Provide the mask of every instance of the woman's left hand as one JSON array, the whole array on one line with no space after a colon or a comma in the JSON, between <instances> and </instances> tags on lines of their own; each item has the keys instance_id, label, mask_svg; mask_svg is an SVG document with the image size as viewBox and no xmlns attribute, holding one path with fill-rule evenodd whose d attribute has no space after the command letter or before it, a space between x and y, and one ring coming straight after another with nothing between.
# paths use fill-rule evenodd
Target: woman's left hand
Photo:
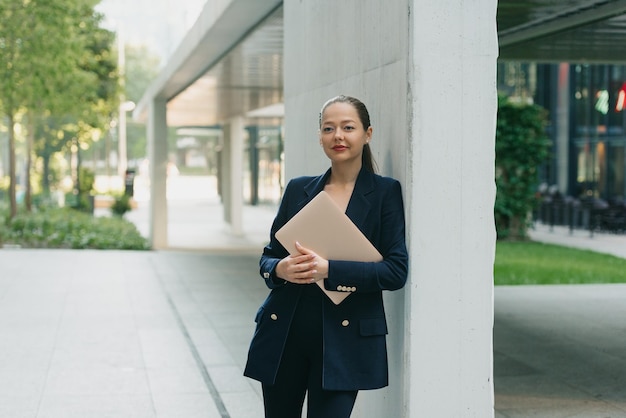
<instances>
[{"instance_id":1,"label":"woman's left hand","mask_svg":"<svg viewBox=\"0 0 626 418\"><path fill-rule=\"evenodd\" d=\"M318 255L313 251L303 246L298 242L295 243L296 248L301 254L308 255L312 255L315 257L314 260L317 263L316 268L316 272L313 276L312 283L322 280L328 277L328 262L329 261Z\"/></svg>"}]
</instances>

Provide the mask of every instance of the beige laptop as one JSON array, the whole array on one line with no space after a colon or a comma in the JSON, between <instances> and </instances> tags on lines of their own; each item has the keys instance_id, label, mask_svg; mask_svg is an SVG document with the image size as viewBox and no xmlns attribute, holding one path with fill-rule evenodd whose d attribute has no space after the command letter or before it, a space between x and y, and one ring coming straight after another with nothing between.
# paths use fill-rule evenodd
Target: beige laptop
<instances>
[{"instance_id":1,"label":"beige laptop","mask_svg":"<svg viewBox=\"0 0 626 418\"><path fill-rule=\"evenodd\" d=\"M279 242L293 255L298 253L295 246L296 241L306 248L310 248L323 258L330 260L363 261L382 261L382 256L351 220L339 207L326 192L322 191L316 196L281 228L277 231L275 235ZM324 288L323 281L316 282L336 305L340 303L351 293L347 292L329 291Z\"/></svg>"}]
</instances>

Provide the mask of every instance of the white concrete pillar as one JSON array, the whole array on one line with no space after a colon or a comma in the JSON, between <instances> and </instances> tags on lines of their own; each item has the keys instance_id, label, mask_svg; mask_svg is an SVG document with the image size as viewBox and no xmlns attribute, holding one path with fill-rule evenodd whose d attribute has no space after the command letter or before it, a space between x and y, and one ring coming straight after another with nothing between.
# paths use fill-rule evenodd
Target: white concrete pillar
<instances>
[{"instance_id":1,"label":"white concrete pillar","mask_svg":"<svg viewBox=\"0 0 626 418\"><path fill-rule=\"evenodd\" d=\"M492 337L493 319L493 266L496 238L493 214L495 195L494 170L495 150L497 33L496 28L497 0L411 0L411 18L410 51L412 64L409 69L411 117L410 224L409 228L411 271L408 308L406 315L410 343L407 347L407 404L409 417L494 417Z\"/></svg>"},{"instance_id":2,"label":"white concrete pillar","mask_svg":"<svg viewBox=\"0 0 626 418\"><path fill-rule=\"evenodd\" d=\"M148 111L147 131L150 184L150 205L149 228L149 241L153 249L163 249L168 247L168 236L167 193L167 170L168 154L166 108L166 101L163 99L154 99L150 104Z\"/></svg>"},{"instance_id":3,"label":"white concrete pillar","mask_svg":"<svg viewBox=\"0 0 626 418\"><path fill-rule=\"evenodd\" d=\"M243 235L243 162L244 154L243 150L244 144L245 126L243 117L235 117L230 120L229 125L229 133L228 137L229 141L229 160L228 167L230 183L229 186L229 203L224 207L228 208L228 214L227 219L230 224L232 234L238 236Z\"/></svg>"},{"instance_id":4,"label":"white concrete pillar","mask_svg":"<svg viewBox=\"0 0 626 418\"><path fill-rule=\"evenodd\" d=\"M371 146L382 173L399 179L404 190L410 263L409 280L404 290L384 294L389 330L388 334L390 385L386 389L359 393L353 418L493 417L492 329L493 325L493 264L495 249L494 200L497 38L496 25L497 0L400 0L391 2L352 0L318 0L314 2L285 2L285 146L286 180L301 174L319 174L328 167L328 161L319 148L317 114L324 100L338 94L351 94L363 100L369 109L374 130Z\"/></svg>"}]
</instances>

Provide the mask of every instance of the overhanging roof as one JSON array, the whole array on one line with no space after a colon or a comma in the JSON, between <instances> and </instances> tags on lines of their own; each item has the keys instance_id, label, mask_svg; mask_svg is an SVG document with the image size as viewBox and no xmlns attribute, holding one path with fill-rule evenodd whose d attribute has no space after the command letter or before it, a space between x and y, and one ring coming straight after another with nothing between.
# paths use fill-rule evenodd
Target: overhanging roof
<instances>
[{"instance_id":1,"label":"overhanging roof","mask_svg":"<svg viewBox=\"0 0 626 418\"><path fill-rule=\"evenodd\" d=\"M282 0L234 0L217 2L209 0L196 22L155 82L147 90L134 113L135 119L146 120L148 105L154 98L167 99L168 126L203 126L219 124L232 117L270 106L283 101L283 23Z\"/></svg>"},{"instance_id":2,"label":"overhanging roof","mask_svg":"<svg viewBox=\"0 0 626 418\"><path fill-rule=\"evenodd\" d=\"M283 98L283 21L282 0L209 0L197 22L185 38L167 66L145 94L134 114L136 119L145 120L147 105L154 98L165 98L167 102L168 126L207 126L219 124L234 116L246 115L280 121ZM626 64L626 0L499 0L497 18L500 60L547 62L613 63Z\"/></svg>"},{"instance_id":3,"label":"overhanging roof","mask_svg":"<svg viewBox=\"0 0 626 418\"><path fill-rule=\"evenodd\" d=\"M514 60L544 62L613 63L626 64L626 0L499 0L497 18L500 53L500 60Z\"/></svg>"}]
</instances>

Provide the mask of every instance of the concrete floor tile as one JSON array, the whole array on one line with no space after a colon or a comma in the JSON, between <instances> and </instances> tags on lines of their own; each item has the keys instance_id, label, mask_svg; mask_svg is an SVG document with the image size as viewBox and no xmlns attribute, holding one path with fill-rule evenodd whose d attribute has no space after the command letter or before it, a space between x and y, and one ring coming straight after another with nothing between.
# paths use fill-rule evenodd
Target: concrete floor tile
<instances>
[{"instance_id":1,"label":"concrete floor tile","mask_svg":"<svg viewBox=\"0 0 626 418\"><path fill-rule=\"evenodd\" d=\"M82 368L74 369L59 367L50 369L44 392L45 396L74 395L90 396L113 395L143 395L151 393L145 369L125 368Z\"/></svg>"},{"instance_id":2,"label":"concrete floor tile","mask_svg":"<svg viewBox=\"0 0 626 418\"><path fill-rule=\"evenodd\" d=\"M82 347L78 345L74 347L60 347L55 350L51 363L51 368L67 368L71 369L90 368L99 368L106 367L124 369L139 369L144 367L144 359L143 354L139 346L117 347L104 346Z\"/></svg>"},{"instance_id":3,"label":"concrete floor tile","mask_svg":"<svg viewBox=\"0 0 626 418\"><path fill-rule=\"evenodd\" d=\"M83 395L79 396L63 395L46 396L42 401L37 418L144 418L153 418L157 417L154 407L152 399L149 395L132 395L121 394L103 396Z\"/></svg>"},{"instance_id":4,"label":"concrete floor tile","mask_svg":"<svg viewBox=\"0 0 626 418\"><path fill-rule=\"evenodd\" d=\"M13 397L18 398L25 397L38 400L43 392L47 378L47 369L42 369L38 370L32 369L20 369L6 370L0 370L0 393L2 397Z\"/></svg>"},{"instance_id":5,"label":"concrete floor tile","mask_svg":"<svg viewBox=\"0 0 626 418\"><path fill-rule=\"evenodd\" d=\"M10 348L2 348L0 352L0 377L4 371L19 370L27 371L32 370L46 370L49 366L51 360L54 352L54 347L12 347Z\"/></svg>"},{"instance_id":6,"label":"concrete floor tile","mask_svg":"<svg viewBox=\"0 0 626 418\"><path fill-rule=\"evenodd\" d=\"M241 370L238 366L214 366L208 368L209 374L216 388L220 394L238 392L245 392L250 390L250 386L248 382L248 378L244 377Z\"/></svg>"},{"instance_id":7,"label":"concrete floor tile","mask_svg":"<svg viewBox=\"0 0 626 418\"><path fill-rule=\"evenodd\" d=\"M203 362L207 367L225 365L231 365L236 364L228 347L227 347L221 343L216 344L204 345L197 345L196 348Z\"/></svg>"},{"instance_id":8,"label":"concrete floor tile","mask_svg":"<svg viewBox=\"0 0 626 418\"><path fill-rule=\"evenodd\" d=\"M37 418L37 415L39 407L39 396L34 397L27 394L16 396L1 394L0 397L0 417L13 418Z\"/></svg>"},{"instance_id":9,"label":"concrete floor tile","mask_svg":"<svg viewBox=\"0 0 626 418\"><path fill-rule=\"evenodd\" d=\"M262 400L256 392L248 390L249 391L241 392L226 393L222 394L222 399L227 410L232 418L262 418L264 409Z\"/></svg>"},{"instance_id":10,"label":"concrete floor tile","mask_svg":"<svg viewBox=\"0 0 626 418\"><path fill-rule=\"evenodd\" d=\"M203 377L197 367L184 367L174 368L170 367L168 368L148 368L147 372L150 388L154 396L178 394L198 394L207 395L209 392Z\"/></svg>"},{"instance_id":11,"label":"concrete floor tile","mask_svg":"<svg viewBox=\"0 0 626 418\"><path fill-rule=\"evenodd\" d=\"M221 418L221 414L216 407L210 395L190 394L172 394L170 395L155 396L154 403L157 418ZM231 418L239 418L236 416L231 414Z\"/></svg>"},{"instance_id":12,"label":"concrete floor tile","mask_svg":"<svg viewBox=\"0 0 626 418\"><path fill-rule=\"evenodd\" d=\"M140 329L139 333L145 366L151 368L182 367L196 367L196 362L188 344L180 330L172 330Z\"/></svg>"},{"instance_id":13,"label":"concrete floor tile","mask_svg":"<svg viewBox=\"0 0 626 418\"><path fill-rule=\"evenodd\" d=\"M186 324L187 331L189 334L195 346L210 345L219 345L223 344L220 340L218 334L214 328L207 323L206 318L200 326L190 326Z\"/></svg>"}]
</instances>

